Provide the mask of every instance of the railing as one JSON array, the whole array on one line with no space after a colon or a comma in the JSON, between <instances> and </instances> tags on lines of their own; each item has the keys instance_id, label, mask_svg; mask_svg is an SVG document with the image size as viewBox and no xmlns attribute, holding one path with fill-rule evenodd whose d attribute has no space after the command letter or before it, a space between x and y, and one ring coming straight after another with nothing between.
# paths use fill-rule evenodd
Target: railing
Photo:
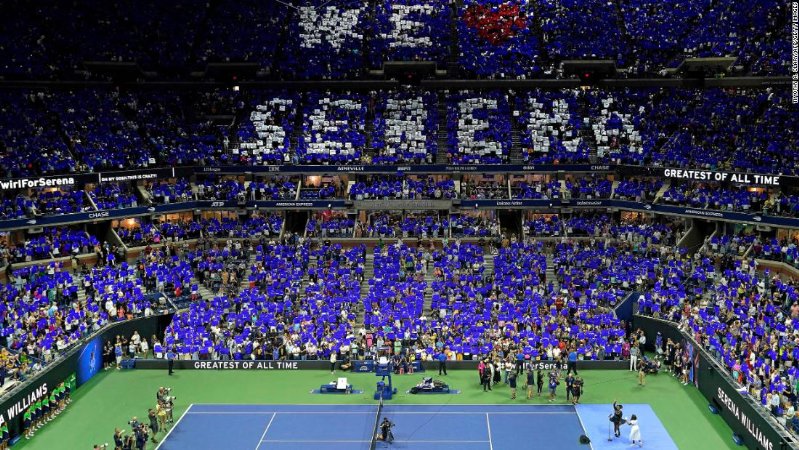
<instances>
[{"instance_id":1,"label":"railing","mask_svg":"<svg viewBox=\"0 0 799 450\"><path fill-rule=\"evenodd\" d=\"M14 395L37 379L39 375L45 373L48 369L74 353L85 344L108 329L118 324L142 318L144 318L144 314L129 319L118 321L110 321L99 329L88 333L77 340L72 342L67 348L59 352L54 352L52 359L46 362L42 361L42 369L32 373L23 380L22 380L11 389L0 393L0 403L4 402L7 398ZM153 316L162 316L175 312L171 309L166 309L157 314ZM163 294L157 293L155 295L163 296Z\"/></svg>"},{"instance_id":2,"label":"railing","mask_svg":"<svg viewBox=\"0 0 799 450\"><path fill-rule=\"evenodd\" d=\"M728 369L717 359L713 351L704 347L675 322L636 313L634 319L636 328L641 327L647 334L647 344L654 345L656 332L664 331L663 338L674 338L679 337L692 344L694 349L699 352L705 362L700 364L697 386L700 391L709 401L717 406L728 425L739 435L749 434L743 439L749 444L749 448L776 450L788 448L799 449L799 444L783 425L747 394L739 392L744 388L729 375ZM723 389L715 378L717 374L729 389ZM756 423L745 408L756 414L761 423ZM734 404L734 412L724 411L730 408L729 403ZM762 425L768 426L771 430L763 430ZM714 384L720 385L715 389ZM633 307L637 310L637 304Z\"/></svg>"}]
</instances>

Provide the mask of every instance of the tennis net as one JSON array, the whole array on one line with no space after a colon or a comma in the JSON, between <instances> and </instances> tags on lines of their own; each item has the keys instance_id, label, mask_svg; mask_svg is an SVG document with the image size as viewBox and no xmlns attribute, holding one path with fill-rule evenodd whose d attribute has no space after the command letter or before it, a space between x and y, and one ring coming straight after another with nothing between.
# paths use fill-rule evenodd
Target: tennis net
<instances>
[{"instance_id":1,"label":"tennis net","mask_svg":"<svg viewBox=\"0 0 799 450\"><path fill-rule=\"evenodd\" d=\"M381 393L379 400L377 412L376 415L370 445L370 450L376 450L378 433L379 432L380 420L383 408L383 398Z\"/></svg>"}]
</instances>

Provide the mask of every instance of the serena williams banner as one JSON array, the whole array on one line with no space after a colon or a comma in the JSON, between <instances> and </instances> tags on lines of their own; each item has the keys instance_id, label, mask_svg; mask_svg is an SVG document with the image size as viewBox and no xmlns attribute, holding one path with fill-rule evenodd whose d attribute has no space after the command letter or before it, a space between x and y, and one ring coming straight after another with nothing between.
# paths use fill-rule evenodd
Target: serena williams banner
<instances>
[{"instance_id":1,"label":"serena williams banner","mask_svg":"<svg viewBox=\"0 0 799 450\"><path fill-rule=\"evenodd\" d=\"M762 408L757 401L745 393L737 390L727 372L707 351L693 343L694 361L693 381L702 395L718 409L720 415L733 431L741 437L746 448L765 450L778 450L782 448L795 448L793 438L775 422L767 419L768 411ZM640 315L634 315L633 328L642 328L647 336L648 351L656 341L656 333L661 333L663 340L669 338L675 341L691 341L691 337L679 331L674 323ZM786 443L789 447L783 447L782 442Z\"/></svg>"}]
</instances>

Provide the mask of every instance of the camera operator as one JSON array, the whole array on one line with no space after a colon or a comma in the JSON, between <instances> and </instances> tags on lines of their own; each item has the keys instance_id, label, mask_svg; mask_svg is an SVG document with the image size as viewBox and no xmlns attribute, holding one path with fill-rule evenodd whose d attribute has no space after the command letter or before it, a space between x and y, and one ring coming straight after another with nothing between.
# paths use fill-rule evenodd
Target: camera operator
<instances>
[{"instance_id":1,"label":"camera operator","mask_svg":"<svg viewBox=\"0 0 799 450\"><path fill-rule=\"evenodd\" d=\"M158 443L155 437L158 432L159 432L159 428L158 419L156 411L152 407L148 411L149 427L151 431L150 441L154 443Z\"/></svg>"},{"instance_id":2,"label":"camera operator","mask_svg":"<svg viewBox=\"0 0 799 450\"><path fill-rule=\"evenodd\" d=\"M122 429L116 428L113 436L114 446L115 450L122 450L122 449L124 445L124 433Z\"/></svg>"},{"instance_id":3,"label":"camera operator","mask_svg":"<svg viewBox=\"0 0 799 450\"><path fill-rule=\"evenodd\" d=\"M157 390L156 397L157 401L165 401L168 396L171 389L172 388L168 389L164 387L159 387L158 392Z\"/></svg>"},{"instance_id":4,"label":"camera operator","mask_svg":"<svg viewBox=\"0 0 799 450\"><path fill-rule=\"evenodd\" d=\"M137 450L144 450L148 437L148 433L147 426L142 424L135 431L135 444Z\"/></svg>"},{"instance_id":5,"label":"camera operator","mask_svg":"<svg viewBox=\"0 0 799 450\"><path fill-rule=\"evenodd\" d=\"M131 427L132 431L135 431L141 424L141 423L135 415L128 423Z\"/></svg>"},{"instance_id":6,"label":"camera operator","mask_svg":"<svg viewBox=\"0 0 799 450\"><path fill-rule=\"evenodd\" d=\"M123 443L122 450L134 450L135 446L135 437L133 432L132 432L125 436Z\"/></svg>"}]
</instances>

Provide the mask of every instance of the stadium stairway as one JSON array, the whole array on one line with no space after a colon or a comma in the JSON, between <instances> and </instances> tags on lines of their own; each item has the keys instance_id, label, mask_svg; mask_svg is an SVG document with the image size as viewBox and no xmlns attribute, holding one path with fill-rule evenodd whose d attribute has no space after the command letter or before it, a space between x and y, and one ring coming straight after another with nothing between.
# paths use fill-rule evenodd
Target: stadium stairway
<instances>
[{"instance_id":1,"label":"stadium stairway","mask_svg":"<svg viewBox=\"0 0 799 450\"><path fill-rule=\"evenodd\" d=\"M290 148L289 153L296 154L299 144L300 138L303 133L303 124L304 114L302 113L305 102L305 94L303 93L300 97L296 107L297 114L295 115L294 126L294 131L289 135Z\"/></svg>"},{"instance_id":2,"label":"stadium stairway","mask_svg":"<svg viewBox=\"0 0 799 450\"><path fill-rule=\"evenodd\" d=\"M556 280L556 274L554 268L554 261L552 252L547 252L546 259L546 283L553 282Z\"/></svg>"},{"instance_id":3,"label":"stadium stairway","mask_svg":"<svg viewBox=\"0 0 799 450\"><path fill-rule=\"evenodd\" d=\"M670 188L670 182L666 181L657 193L652 203L660 203L660 200L668 189Z\"/></svg>"},{"instance_id":4,"label":"stadium stairway","mask_svg":"<svg viewBox=\"0 0 799 450\"><path fill-rule=\"evenodd\" d=\"M431 285L434 280L434 276L433 273L434 269L434 265L430 263L429 268L425 273L425 277L424 278L426 285L424 297L423 311L423 315L430 317L432 312L431 306L432 304L432 289Z\"/></svg>"},{"instance_id":5,"label":"stadium stairway","mask_svg":"<svg viewBox=\"0 0 799 450\"><path fill-rule=\"evenodd\" d=\"M78 289L77 290L77 299L78 303L85 306L86 304L87 294L83 286L83 282L78 282L77 285Z\"/></svg>"},{"instance_id":6,"label":"stadium stairway","mask_svg":"<svg viewBox=\"0 0 799 450\"><path fill-rule=\"evenodd\" d=\"M136 187L136 191L139 195L142 200L142 204L146 204L149 205L153 203L151 198L149 194L145 188L144 185L137 185ZM192 190L194 189L194 185L192 183Z\"/></svg>"},{"instance_id":7,"label":"stadium stairway","mask_svg":"<svg viewBox=\"0 0 799 450\"><path fill-rule=\"evenodd\" d=\"M582 141L590 148L589 157L591 163L595 163L599 160L598 149L598 141L591 125L591 121L589 120L581 127L580 134ZM591 117L591 112L585 96L579 96L579 111L580 117L586 118Z\"/></svg>"},{"instance_id":8,"label":"stadium stairway","mask_svg":"<svg viewBox=\"0 0 799 450\"><path fill-rule=\"evenodd\" d=\"M198 287L199 296L203 299L208 300L214 298L215 295L207 288L201 283L199 283L196 279L192 278L193 282L197 283Z\"/></svg>"},{"instance_id":9,"label":"stadium stairway","mask_svg":"<svg viewBox=\"0 0 799 450\"><path fill-rule=\"evenodd\" d=\"M249 277L252 273L252 266L255 262L255 255L251 254L247 263L245 273L239 283L240 283L239 292L249 288ZM204 284L200 283L196 276L193 276L191 282L198 285L198 292L201 299L208 300L212 299L220 294L215 294L209 289L204 286Z\"/></svg>"},{"instance_id":10,"label":"stadium stairway","mask_svg":"<svg viewBox=\"0 0 799 450\"><path fill-rule=\"evenodd\" d=\"M511 133L512 143L509 155L509 160L510 164L524 164L524 159L522 153L520 124L518 118L518 117L513 116L510 121L511 125Z\"/></svg>"},{"instance_id":11,"label":"stadium stairway","mask_svg":"<svg viewBox=\"0 0 799 450\"><path fill-rule=\"evenodd\" d=\"M374 254L367 251L364 266L363 280L360 284L360 296L361 302L358 311L355 326L360 328L364 323L364 317L365 309L363 306L363 300L368 295L369 289L368 281L374 277Z\"/></svg>"},{"instance_id":12,"label":"stadium stairway","mask_svg":"<svg viewBox=\"0 0 799 450\"><path fill-rule=\"evenodd\" d=\"M439 118L437 134L437 152L435 162L437 164L449 164L448 151L448 140L446 96L442 91L438 93L437 103Z\"/></svg>"},{"instance_id":13,"label":"stadium stairway","mask_svg":"<svg viewBox=\"0 0 799 450\"><path fill-rule=\"evenodd\" d=\"M462 0L455 0L449 4L449 13L450 17L449 22L450 48L447 56L446 67L448 77L455 78L461 71L461 65L458 57L460 50L458 42L459 34L457 29L457 25L459 18L458 12L462 6Z\"/></svg>"},{"instance_id":14,"label":"stadium stairway","mask_svg":"<svg viewBox=\"0 0 799 450\"><path fill-rule=\"evenodd\" d=\"M485 269L483 273L483 277L489 279L493 276L494 270L494 255L485 252L484 257L484 261L483 265Z\"/></svg>"},{"instance_id":15,"label":"stadium stairway","mask_svg":"<svg viewBox=\"0 0 799 450\"><path fill-rule=\"evenodd\" d=\"M375 113L374 106L367 108L365 124L365 144L362 155L362 160L372 162L377 153L374 148L373 143L373 136L375 131L374 126ZM369 35L371 33L365 33L365 37Z\"/></svg>"}]
</instances>

